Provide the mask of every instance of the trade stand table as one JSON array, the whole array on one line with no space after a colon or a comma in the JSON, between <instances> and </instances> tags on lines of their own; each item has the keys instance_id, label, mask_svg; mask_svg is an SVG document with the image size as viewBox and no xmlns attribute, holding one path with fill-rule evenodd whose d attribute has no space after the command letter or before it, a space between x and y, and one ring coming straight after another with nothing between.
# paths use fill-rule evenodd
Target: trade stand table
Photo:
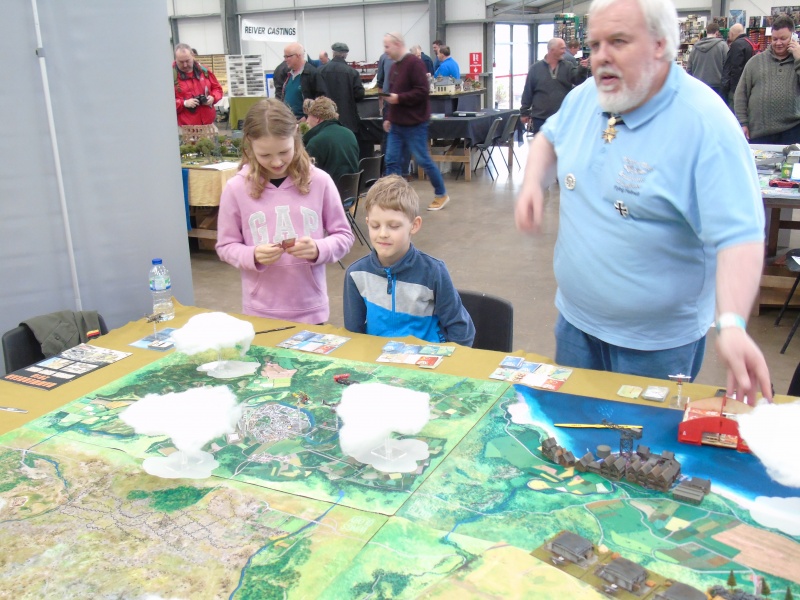
<instances>
[{"instance_id":1,"label":"trade stand table","mask_svg":"<svg viewBox=\"0 0 800 600\"><path fill-rule=\"evenodd\" d=\"M230 97L229 100L230 105L229 116L229 125L232 130L239 129L239 121L243 121L249 109L258 102L267 98L265 96L249 97Z\"/></svg>"},{"instance_id":2,"label":"trade stand table","mask_svg":"<svg viewBox=\"0 0 800 600\"><path fill-rule=\"evenodd\" d=\"M185 164L182 168L183 173L184 195L187 213L187 219L193 217L196 222L194 227L188 222L188 236L203 239L216 240L217 234L217 220L221 194L228 180L238 172L238 162L231 161L209 165L195 165Z\"/></svg>"},{"instance_id":3,"label":"trade stand table","mask_svg":"<svg viewBox=\"0 0 800 600\"><path fill-rule=\"evenodd\" d=\"M800 221L793 220L790 214L782 218L782 209L800 209L800 191L796 188L782 188L769 186L770 179L781 177L779 172L759 173L762 198L765 210L766 233L765 231L767 265L762 279L759 297L754 309L762 305L782 305L793 283L795 276L786 269L768 264L777 256L780 230L800 230ZM783 145L750 145L753 150L782 154ZM774 162L780 169L781 159L764 159L759 162L768 166ZM798 305L799 301L796 297L791 305Z\"/></svg>"},{"instance_id":4,"label":"trade stand table","mask_svg":"<svg viewBox=\"0 0 800 600\"><path fill-rule=\"evenodd\" d=\"M488 379L504 355L460 347L435 370L373 362L388 339L353 334L330 326L295 325L295 329L258 335L245 360L259 362L255 375L229 380L213 380L195 370L202 358L130 348L129 343L153 332L151 325L137 320L94 341L96 345L132 352L130 356L48 392L0 381L1 404L29 410L28 415L0 412L0 576L3 594L15 598L70 597L313 598L462 598L465 592L482 597L565 599L602 598L596 577L542 555L542 545L564 529L583 535L602 557L616 553L645 567L648 586L635 596L619 590L616 597L654 600L675 580L703 589L724 584L732 571L743 588L754 574L766 578L774 592L800 583L800 544L797 531L787 531L782 511L796 511L797 493L770 482L756 458L730 450L679 445L674 439L681 412L639 402L611 401L622 383L643 386L653 382L636 377L576 370L556 393ZM215 439L206 446L220 464L207 480L162 480L142 472L142 458L168 454L175 449L168 437L137 435L120 421L118 413L148 393L180 392L201 385L227 385L241 401L245 412L238 434ZM429 454L412 473L382 473L342 454L337 441L339 424L334 408L347 386L336 383L337 374L357 383L380 382L429 393L431 420L414 438L428 444ZM542 451L550 436L579 456L599 445L618 446L618 430L560 429L556 423L599 423L603 418L616 424L644 426L642 441L653 452L675 451L685 475L713 478L713 490L698 507L662 493L551 462ZM352 337L328 356L275 348L276 344L303 329ZM166 324L178 328L201 309L176 305L176 319ZM714 388L687 384L683 392L694 397L709 396ZM261 331L287 324L246 317ZM535 362L545 358L519 351L514 354Z\"/></svg>"},{"instance_id":5,"label":"trade stand table","mask_svg":"<svg viewBox=\"0 0 800 600\"><path fill-rule=\"evenodd\" d=\"M430 94L430 105L432 113L442 113L448 116L458 111L478 111L482 110L483 98L486 90L481 89L477 90L464 91L449 93L434 93Z\"/></svg>"}]
</instances>

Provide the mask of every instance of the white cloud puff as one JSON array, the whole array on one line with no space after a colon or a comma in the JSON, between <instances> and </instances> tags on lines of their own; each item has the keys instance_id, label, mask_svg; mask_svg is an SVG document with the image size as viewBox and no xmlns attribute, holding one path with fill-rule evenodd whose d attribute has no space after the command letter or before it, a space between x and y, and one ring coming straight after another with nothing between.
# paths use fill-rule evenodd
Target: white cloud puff
<instances>
[{"instance_id":1,"label":"white cloud puff","mask_svg":"<svg viewBox=\"0 0 800 600\"><path fill-rule=\"evenodd\" d=\"M221 312L211 312L198 314L190 318L185 325L171 334L172 339L178 352L190 355L210 350L218 350L240 346L242 356L247 352L255 336L254 326L249 322L241 320Z\"/></svg>"},{"instance_id":2,"label":"white cloud puff","mask_svg":"<svg viewBox=\"0 0 800 600\"><path fill-rule=\"evenodd\" d=\"M750 513L752 518L763 526L780 530L791 536L800 536L800 498L795 497L787 498L758 496L750 506Z\"/></svg>"},{"instance_id":3,"label":"white cloud puff","mask_svg":"<svg viewBox=\"0 0 800 600\"><path fill-rule=\"evenodd\" d=\"M138 433L145 435L166 435L170 437L177 448L186 451L196 451L213 438L233 431L242 414L242 409L232 391L226 386L196 388L177 393L170 393L163 395L149 394L127 408L120 414L120 418Z\"/></svg>"},{"instance_id":4,"label":"white cloud puff","mask_svg":"<svg viewBox=\"0 0 800 600\"><path fill-rule=\"evenodd\" d=\"M342 451L349 456L362 456L380 445L394 432L406 435L412 435L418 433L430 419L429 394L378 383L362 383L348 386L344 391L337 412L343 423L339 434Z\"/></svg>"},{"instance_id":5,"label":"white cloud puff","mask_svg":"<svg viewBox=\"0 0 800 600\"><path fill-rule=\"evenodd\" d=\"M760 404L751 413L738 415L738 419L740 435L744 438L751 450L763 463L770 477L777 482L788 487L800 487L800 469L796 468L800 460L800 444L797 440L800 429L800 401L788 404Z\"/></svg>"}]
</instances>

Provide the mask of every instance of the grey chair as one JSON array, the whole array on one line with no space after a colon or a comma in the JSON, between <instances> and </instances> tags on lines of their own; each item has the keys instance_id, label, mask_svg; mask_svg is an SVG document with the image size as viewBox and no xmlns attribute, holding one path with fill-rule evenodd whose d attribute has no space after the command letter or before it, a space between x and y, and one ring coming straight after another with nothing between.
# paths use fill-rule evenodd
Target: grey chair
<instances>
[{"instance_id":1,"label":"grey chair","mask_svg":"<svg viewBox=\"0 0 800 600\"><path fill-rule=\"evenodd\" d=\"M463 304L473 321L476 331L473 348L506 352L513 352L513 305L505 299L485 293L462 290L458 290Z\"/></svg>"},{"instance_id":2,"label":"grey chair","mask_svg":"<svg viewBox=\"0 0 800 600\"><path fill-rule=\"evenodd\" d=\"M359 169L362 173L359 186L359 193L353 208L352 214L355 218L360 199L364 197L368 191L377 181L381 177L384 154L376 156L363 158L359 161Z\"/></svg>"},{"instance_id":3,"label":"grey chair","mask_svg":"<svg viewBox=\"0 0 800 600\"><path fill-rule=\"evenodd\" d=\"M514 113L506 122L502 132L496 144L496 147L501 148L508 148L511 155L516 162L519 168L521 169L521 165L515 153L514 148L515 141L520 115ZM506 160L505 155L502 156L510 173L511 165L511 159Z\"/></svg>"},{"instance_id":4,"label":"grey chair","mask_svg":"<svg viewBox=\"0 0 800 600\"><path fill-rule=\"evenodd\" d=\"M473 147L479 150L480 154L473 170L475 173L480 164L482 158L491 178L494 179L489 165L491 164L497 173L497 169L492 157L492 153L496 145L500 135L499 130L502 123L502 118L498 117L493 122L484 141L476 144Z\"/></svg>"},{"instance_id":5,"label":"grey chair","mask_svg":"<svg viewBox=\"0 0 800 600\"><path fill-rule=\"evenodd\" d=\"M787 252L786 257L785 265L792 273L797 273L795 280L783 305L775 321L775 326L779 325L794 295L800 281L800 265L795 261L793 257L800 257L800 249L794 249ZM782 347L779 353L784 354L797 330L800 325L800 314L798 314Z\"/></svg>"},{"instance_id":6,"label":"grey chair","mask_svg":"<svg viewBox=\"0 0 800 600\"><path fill-rule=\"evenodd\" d=\"M372 249L367 238L358 226L353 214L349 211L357 204L360 190L360 182L363 172L362 170L356 173L341 175L336 183L348 221L354 233L361 243Z\"/></svg>"},{"instance_id":7,"label":"grey chair","mask_svg":"<svg viewBox=\"0 0 800 600\"><path fill-rule=\"evenodd\" d=\"M4 333L2 337L2 346L4 357L4 366L7 374L18 370L45 359L41 346L30 328L23 324L22 324ZM101 335L108 333L108 329L102 316L98 314Z\"/></svg>"}]
</instances>

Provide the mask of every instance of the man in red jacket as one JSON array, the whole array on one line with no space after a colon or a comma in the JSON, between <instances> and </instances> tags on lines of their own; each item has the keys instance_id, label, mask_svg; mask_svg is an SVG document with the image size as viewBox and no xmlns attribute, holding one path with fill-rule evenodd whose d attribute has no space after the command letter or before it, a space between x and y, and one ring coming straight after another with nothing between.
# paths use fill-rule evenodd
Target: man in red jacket
<instances>
[{"instance_id":1,"label":"man in red jacket","mask_svg":"<svg viewBox=\"0 0 800 600\"><path fill-rule=\"evenodd\" d=\"M216 113L213 105L220 101L223 95L223 91L214 74L201 64L195 61L190 45L180 43L175 48L175 61L173 65L173 72L176 110L179 125L203 125L215 123Z\"/></svg>"}]
</instances>

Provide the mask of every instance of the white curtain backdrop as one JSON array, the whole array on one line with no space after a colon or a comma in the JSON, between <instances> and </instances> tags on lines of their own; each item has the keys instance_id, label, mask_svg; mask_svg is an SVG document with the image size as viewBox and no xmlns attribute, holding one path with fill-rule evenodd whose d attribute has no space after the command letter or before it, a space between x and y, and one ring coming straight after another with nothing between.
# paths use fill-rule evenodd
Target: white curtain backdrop
<instances>
[{"instance_id":1,"label":"white curtain backdrop","mask_svg":"<svg viewBox=\"0 0 800 600\"><path fill-rule=\"evenodd\" d=\"M3 118L0 160L0 333L12 328L28 317L64 309L75 309L78 294L84 310L98 309L112 328L141 317L152 308L146 279L152 257L161 257L171 272L175 296L183 303L192 304L193 297L172 86L170 34L164 0L111 1L105 0L37 0L43 49L46 64L79 289L73 290L68 247L61 207L34 25L32 0L10 0L0 4L0 47L4 65L0 78L0 106Z\"/></svg>"}]
</instances>

